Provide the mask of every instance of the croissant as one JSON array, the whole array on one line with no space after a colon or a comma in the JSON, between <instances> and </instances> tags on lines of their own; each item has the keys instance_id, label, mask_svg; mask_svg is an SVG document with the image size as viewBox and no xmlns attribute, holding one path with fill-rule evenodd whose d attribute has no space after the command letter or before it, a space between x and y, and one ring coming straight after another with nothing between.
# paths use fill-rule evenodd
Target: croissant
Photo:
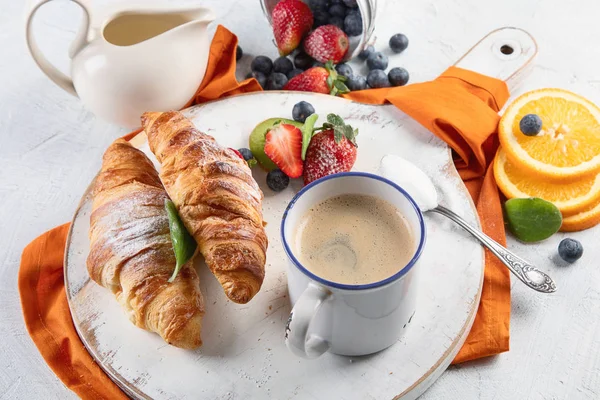
<instances>
[{"instance_id":1,"label":"croissant","mask_svg":"<svg viewBox=\"0 0 600 400\"><path fill-rule=\"evenodd\" d=\"M151 162L144 154L123 140L117 140L105 152L101 170L94 183L92 209L89 234L90 240L90 252L86 263L91 279L112 292L135 325L146 330L157 333L168 343L182 348L191 349L201 346L201 321L204 314L204 302L199 287L199 279L191 261L184 265L172 283L167 282L174 270L176 262L170 236L168 216L165 207L165 201L168 197Z\"/></svg>"},{"instance_id":2,"label":"croissant","mask_svg":"<svg viewBox=\"0 0 600 400\"><path fill-rule=\"evenodd\" d=\"M161 164L160 178L175 205L184 224L195 240L210 269L220 283L229 299L237 303L248 303L259 290L264 278L268 240L263 226L262 207L263 194L252 176L248 164L232 150L219 145L214 138L195 129L192 123L178 111L145 113L142 117L142 125L148 137L150 148Z\"/></svg>"}]
</instances>

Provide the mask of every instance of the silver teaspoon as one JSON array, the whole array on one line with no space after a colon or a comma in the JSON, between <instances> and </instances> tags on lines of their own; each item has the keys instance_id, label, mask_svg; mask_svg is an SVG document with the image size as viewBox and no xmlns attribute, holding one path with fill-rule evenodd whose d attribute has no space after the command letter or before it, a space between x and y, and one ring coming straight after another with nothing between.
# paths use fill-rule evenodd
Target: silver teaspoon
<instances>
[{"instance_id":1,"label":"silver teaspoon","mask_svg":"<svg viewBox=\"0 0 600 400\"><path fill-rule=\"evenodd\" d=\"M412 163L398 156L392 155L386 155L381 161L379 173L404 188L415 200L422 212L434 212L442 215L452 220L474 236L481 244L487 248L507 266L509 270L527 286L539 292L546 293L556 292L556 286L552 278L512 252L476 228L467 223L463 218L452 211L438 204L437 197L437 192L429 176Z\"/></svg>"},{"instance_id":2,"label":"silver teaspoon","mask_svg":"<svg viewBox=\"0 0 600 400\"><path fill-rule=\"evenodd\" d=\"M512 252L479 230L470 225L461 217L452 211L440 205L428 211L443 215L456 223L470 233L503 262L513 274L529 287L539 292L546 293L551 293L556 291L556 286L552 278Z\"/></svg>"}]
</instances>

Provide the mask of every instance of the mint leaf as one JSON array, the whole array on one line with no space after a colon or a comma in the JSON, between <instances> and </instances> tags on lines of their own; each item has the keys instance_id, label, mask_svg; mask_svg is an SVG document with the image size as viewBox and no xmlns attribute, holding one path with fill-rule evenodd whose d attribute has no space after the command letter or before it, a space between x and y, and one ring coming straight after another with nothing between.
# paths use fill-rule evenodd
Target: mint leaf
<instances>
[{"instance_id":1,"label":"mint leaf","mask_svg":"<svg viewBox=\"0 0 600 400\"><path fill-rule=\"evenodd\" d=\"M334 139L336 143L340 143L340 142L344 136L344 132L342 127L338 126L335 126L334 129Z\"/></svg>"},{"instance_id":2,"label":"mint leaf","mask_svg":"<svg viewBox=\"0 0 600 400\"><path fill-rule=\"evenodd\" d=\"M335 114L328 114L327 117L327 122L333 125L334 126L342 126L345 124L344 123L343 119L339 116Z\"/></svg>"},{"instance_id":3,"label":"mint leaf","mask_svg":"<svg viewBox=\"0 0 600 400\"><path fill-rule=\"evenodd\" d=\"M358 134L358 130L349 125L345 124L344 120L339 116L335 114L327 114L327 123L324 123L322 127L313 129L316 131L327 130L333 130L335 143L339 143L342 139L344 137L357 147L356 138Z\"/></svg>"},{"instance_id":4,"label":"mint leaf","mask_svg":"<svg viewBox=\"0 0 600 400\"><path fill-rule=\"evenodd\" d=\"M173 282L180 270L182 266L190 260L196 251L197 245L194 239L189 233L185 227L179 216L176 208L174 204L171 200L165 199L165 207L168 216L171 239L176 260L176 265L173 273L168 282Z\"/></svg>"},{"instance_id":5,"label":"mint leaf","mask_svg":"<svg viewBox=\"0 0 600 400\"><path fill-rule=\"evenodd\" d=\"M301 129L302 135L302 151L301 156L302 160L305 160L306 153L314 131L314 126L318 118L318 114L312 114L307 117L304 124Z\"/></svg>"}]
</instances>

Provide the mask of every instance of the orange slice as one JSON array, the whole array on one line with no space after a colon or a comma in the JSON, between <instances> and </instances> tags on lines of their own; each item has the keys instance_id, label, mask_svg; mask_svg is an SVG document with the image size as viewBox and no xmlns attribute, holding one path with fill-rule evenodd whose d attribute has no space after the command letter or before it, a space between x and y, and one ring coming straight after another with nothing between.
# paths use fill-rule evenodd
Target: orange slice
<instances>
[{"instance_id":1,"label":"orange slice","mask_svg":"<svg viewBox=\"0 0 600 400\"><path fill-rule=\"evenodd\" d=\"M498 186L507 198L515 198L538 197L553 203L565 217L582 212L600 201L600 173L594 176L562 183L553 182L537 176L533 176L527 171L511 162L506 156L506 152L501 147L498 151L494 163L494 174Z\"/></svg>"},{"instance_id":2,"label":"orange slice","mask_svg":"<svg viewBox=\"0 0 600 400\"><path fill-rule=\"evenodd\" d=\"M564 232L571 232L584 230L592 227L600 223L600 202L596 203L598 204L593 205L586 210L577 214L564 218L561 226L560 230Z\"/></svg>"},{"instance_id":3,"label":"orange slice","mask_svg":"<svg viewBox=\"0 0 600 400\"><path fill-rule=\"evenodd\" d=\"M562 89L541 89L524 94L518 98L509 106L501 119L499 127L499 138L509 160L514 164L541 178L557 180L566 180L594 175L600 172L600 108L581 96ZM519 123L525 114L537 114L542 120L542 131L536 136L526 136L520 130Z\"/></svg>"}]
</instances>

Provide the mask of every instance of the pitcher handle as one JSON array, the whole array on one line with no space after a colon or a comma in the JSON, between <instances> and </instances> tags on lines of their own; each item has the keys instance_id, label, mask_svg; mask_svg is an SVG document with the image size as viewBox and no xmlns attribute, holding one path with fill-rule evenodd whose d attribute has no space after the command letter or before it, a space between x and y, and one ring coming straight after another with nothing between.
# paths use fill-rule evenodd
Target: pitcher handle
<instances>
[{"instance_id":1,"label":"pitcher handle","mask_svg":"<svg viewBox=\"0 0 600 400\"><path fill-rule=\"evenodd\" d=\"M32 8L27 17L26 28L26 38L29 51L39 68L57 85L69 93L77 97L77 94L71 77L63 73L47 60L38 46L33 35L33 19L39 7L53 0L42 0ZM82 25L71 46L71 57L84 47L87 43L87 38L90 22L90 13L87 7L79 0L70 0L79 6L83 11L83 16Z\"/></svg>"},{"instance_id":2,"label":"pitcher handle","mask_svg":"<svg viewBox=\"0 0 600 400\"><path fill-rule=\"evenodd\" d=\"M315 284L310 283L298 300L294 306L291 312L286 326L285 339L286 346L295 354L304 358L316 358L320 356L328 350L330 346L329 342L322 337L323 333L316 333L309 335L308 330L311 322L317 314L325 301L332 295L331 292Z\"/></svg>"}]
</instances>

